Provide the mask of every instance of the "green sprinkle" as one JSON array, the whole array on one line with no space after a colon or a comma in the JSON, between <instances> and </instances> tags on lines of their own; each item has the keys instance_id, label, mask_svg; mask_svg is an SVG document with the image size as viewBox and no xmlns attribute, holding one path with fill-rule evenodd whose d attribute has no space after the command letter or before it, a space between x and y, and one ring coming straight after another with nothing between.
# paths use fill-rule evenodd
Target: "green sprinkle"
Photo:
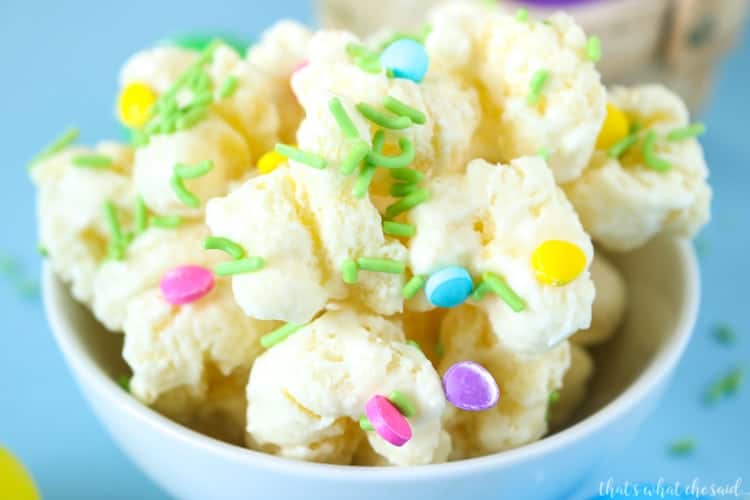
<instances>
[{"instance_id":1,"label":"green sprinkle","mask_svg":"<svg viewBox=\"0 0 750 500\"><path fill-rule=\"evenodd\" d=\"M391 221L383 221L383 230L385 234L394 236L407 237L413 237L416 233L416 227L410 224L406 223L402 223Z\"/></svg>"},{"instance_id":2,"label":"green sprinkle","mask_svg":"<svg viewBox=\"0 0 750 500\"><path fill-rule=\"evenodd\" d=\"M357 283L358 279L358 267L356 262L352 259L347 259L343 261L341 267L342 279L345 283L349 284L353 284Z\"/></svg>"},{"instance_id":3,"label":"green sprinkle","mask_svg":"<svg viewBox=\"0 0 750 500\"><path fill-rule=\"evenodd\" d=\"M230 239L222 237L210 236L205 238L203 247L207 250L220 250L230 255L233 259L238 260L245 257L246 253L243 247Z\"/></svg>"},{"instance_id":4,"label":"green sprinkle","mask_svg":"<svg viewBox=\"0 0 750 500\"><path fill-rule=\"evenodd\" d=\"M419 344L414 340L408 340L406 343L411 346L422 352L422 350Z\"/></svg>"},{"instance_id":5,"label":"green sprinkle","mask_svg":"<svg viewBox=\"0 0 750 500\"><path fill-rule=\"evenodd\" d=\"M111 200L107 200L104 205L105 218L112 240L119 242L123 237L122 231L117 212L115 205Z\"/></svg>"},{"instance_id":6,"label":"green sprinkle","mask_svg":"<svg viewBox=\"0 0 750 500\"><path fill-rule=\"evenodd\" d=\"M422 112L390 96L387 96L384 101L383 105L386 109L399 116L407 117L413 123L421 125L426 122L426 115Z\"/></svg>"},{"instance_id":7,"label":"green sprinkle","mask_svg":"<svg viewBox=\"0 0 750 500\"><path fill-rule=\"evenodd\" d=\"M485 272L483 275L483 280L494 294L498 296L515 312L522 312L525 308L525 304L523 300L506 284L504 280L495 274L490 272Z\"/></svg>"},{"instance_id":8,"label":"green sprinkle","mask_svg":"<svg viewBox=\"0 0 750 500\"><path fill-rule=\"evenodd\" d=\"M166 129L162 125L162 132L167 133L172 133L175 129L180 130L186 130L191 128L206 117L208 113L208 108L201 106L188 109L185 113L176 118L172 123L172 116L168 120Z\"/></svg>"},{"instance_id":9,"label":"green sprinkle","mask_svg":"<svg viewBox=\"0 0 750 500\"><path fill-rule=\"evenodd\" d=\"M365 416L361 416L358 422L361 429L367 432L375 431L374 430L374 428L367 417Z\"/></svg>"},{"instance_id":10,"label":"green sprinkle","mask_svg":"<svg viewBox=\"0 0 750 500\"><path fill-rule=\"evenodd\" d=\"M29 164L29 168L32 168L35 164L61 151L77 140L79 136L79 128L71 127L67 129L50 144L43 149Z\"/></svg>"},{"instance_id":11,"label":"green sprinkle","mask_svg":"<svg viewBox=\"0 0 750 500\"><path fill-rule=\"evenodd\" d=\"M141 130L134 129L130 131L130 143L132 146L137 148L148 144L149 140L148 136L145 132Z\"/></svg>"},{"instance_id":12,"label":"green sprinkle","mask_svg":"<svg viewBox=\"0 0 750 500\"><path fill-rule=\"evenodd\" d=\"M525 8L521 8L517 10L515 18L520 22L524 22L524 23L529 21L529 11Z\"/></svg>"},{"instance_id":13,"label":"green sprinkle","mask_svg":"<svg viewBox=\"0 0 750 500\"><path fill-rule=\"evenodd\" d=\"M174 173L171 179L171 187L181 202L191 208L200 208L200 199L188 190L185 186L182 178Z\"/></svg>"},{"instance_id":14,"label":"green sprinkle","mask_svg":"<svg viewBox=\"0 0 750 500\"><path fill-rule=\"evenodd\" d=\"M99 154L91 154L89 155L83 155L75 156L72 160L72 164L75 166L85 168L95 168L93 169L105 168L111 166L113 162L112 158L108 156Z\"/></svg>"},{"instance_id":15,"label":"green sprinkle","mask_svg":"<svg viewBox=\"0 0 750 500\"><path fill-rule=\"evenodd\" d=\"M445 354L444 352L444 348L441 342L439 340L435 345L435 354L436 354L438 358L443 358Z\"/></svg>"},{"instance_id":16,"label":"green sprinkle","mask_svg":"<svg viewBox=\"0 0 750 500\"><path fill-rule=\"evenodd\" d=\"M147 208L141 195L137 195L136 197L134 213L134 218L135 234L139 235L143 233L147 229L148 223L148 213Z\"/></svg>"},{"instance_id":17,"label":"green sprinkle","mask_svg":"<svg viewBox=\"0 0 750 500\"><path fill-rule=\"evenodd\" d=\"M360 56L354 58L354 63L362 70L368 73L374 74L378 74L382 71L382 67L377 57L373 58L369 57Z\"/></svg>"},{"instance_id":18,"label":"green sprinkle","mask_svg":"<svg viewBox=\"0 0 750 500\"><path fill-rule=\"evenodd\" d=\"M285 325L261 337L260 342L262 347L269 348L281 342L305 326L303 325L292 323L286 323Z\"/></svg>"},{"instance_id":19,"label":"green sprinkle","mask_svg":"<svg viewBox=\"0 0 750 500\"><path fill-rule=\"evenodd\" d=\"M313 168L322 169L326 168L327 162L324 158L314 153L306 152L285 144L278 143L275 147L275 151L285 157L300 163L305 164Z\"/></svg>"},{"instance_id":20,"label":"green sprinkle","mask_svg":"<svg viewBox=\"0 0 750 500\"><path fill-rule=\"evenodd\" d=\"M130 393L130 387L131 379L132 377L125 375L120 375L116 380L117 385L119 385L125 392Z\"/></svg>"},{"instance_id":21,"label":"green sprinkle","mask_svg":"<svg viewBox=\"0 0 750 500\"><path fill-rule=\"evenodd\" d=\"M730 345L735 343L737 338L735 332L730 326L726 324L722 324L717 326L714 330L713 335L716 340L722 344L726 345Z\"/></svg>"},{"instance_id":22,"label":"green sprinkle","mask_svg":"<svg viewBox=\"0 0 750 500\"><path fill-rule=\"evenodd\" d=\"M339 98L340 97L333 97L329 103L329 108L334 117L335 120L346 137L351 139L355 139L359 137L359 133L356 127L346 112Z\"/></svg>"},{"instance_id":23,"label":"green sprinkle","mask_svg":"<svg viewBox=\"0 0 750 500\"><path fill-rule=\"evenodd\" d=\"M209 90L204 90L194 96L190 103L188 107L190 109L199 108L206 108L209 104L213 102L213 96Z\"/></svg>"},{"instance_id":24,"label":"green sprinkle","mask_svg":"<svg viewBox=\"0 0 750 500\"><path fill-rule=\"evenodd\" d=\"M669 450L670 454L675 455L684 456L693 453L696 447L696 443L694 439L690 438L684 438L675 441L669 446Z\"/></svg>"},{"instance_id":25,"label":"green sprinkle","mask_svg":"<svg viewBox=\"0 0 750 500\"><path fill-rule=\"evenodd\" d=\"M163 229L173 229L179 227L182 223L182 218L177 215L168 216L170 215L165 215L163 216L152 216L149 222L150 226L151 226Z\"/></svg>"},{"instance_id":26,"label":"green sprinkle","mask_svg":"<svg viewBox=\"0 0 750 500\"><path fill-rule=\"evenodd\" d=\"M42 257L44 258L48 257L49 254L47 248L40 244L37 247L38 254Z\"/></svg>"},{"instance_id":27,"label":"green sprinkle","mask_svg":"<svg viewBox=\"0 0 750 500\"><path fill-rule=\"evenodd\" d=\"M356 108L365 118L379 126L386 129L397 130L408 128L412 123L408 117L404 116L389 116L366 103L363 102L356 105Z\"/></svg>"},{"instance_id":28,"label":"green sprinkle","mask_svg":"<svg viewBox=\"0 0 750 500\"><path fill-rule=\"evenodd\" d=\"M387 168L403 168L412 163L416 155L416 152L412 142L407 137L401 137L399 140L399 145L401 149L401 153L396 156L387 156L374 151L370 151L367 156L367 160L371 163L380 167Z\"/></svg>"},{"instance_id":29,"label":"green sprinkle","mask_svg":"<svg viewBox=\"0 0 750 500\"><path fill-rule=\"evenodd\" d=\"M366 156L364 167L363 166L353 189L353 195L359 199L364 198L367 193L368 193L369 187L376 170L376 165L369 161ZM378 130L373 137L372 145L372 150L376 152L382 151L385 138L384 130Z\"/></svg>"},{"instance_id":30,"label":"green sprinkle","mask_svg":"<svg viewBox=\"0 0 750 500\"><path fill-rule=\"evenodd\" d=\"M739 389L744 377L744 369L741 367L736 367L711 385L706 395L706 401L709 403L714 403L724 396L728 396L734 394Z\"/></svg>"},{"instance_id":31,"label":"green sprinkle","mask_svg":"<svg viewBox=\"0 0 750 500\"><path fill-rule=\"evenodd\" d=\"M373 58L377 58L378 54L364 46L353 43L348 43L345 49L348 55L354 58L359 57Z\"/></svg>"},{"instance_id":32,"label":"green sprinkle","mask_svg":"<svg viewBox=\"0 0 750 500\"><path fill-rule=\"evenodd\" d=\"M379 272L393 274L402 274L405 270L405 264L402 262L389 259L361 257L356 260L359 269L366 271Z\"/></svg>"},{"instance_id":33,"label":"green sprinkle","mask_svg":"<svg viewBox=\"0 0 750 500\"><path fill-rule=\"evenodd\" d=\"M479 301L483 300L486 295L490 291L490 287L482 280L474 289L470 297L475 301Z\"/></svg>"},{"instance_id":34,"label":"green sprinkle","mask_svg":"<svg viewBox=\"0 0 750 500\"><path fill-rule=\"evenodd\" d=\"M702 123L696 123L689 126L682 128L675 129L671 131L667 135L667 140L672 142L676 142L683 141L688 139L697 137L705 133L706 129L705 125Z\"/></svg>"},{"instance_id":35,"label":"green sprinkle","mask_svg":"<svg viewBox=\"0 0 750 500\"><path fill-rule=\"evenodd\" d=\"M540 157L546 161L548 161L550 157L551 153L549 149L550 148L543 147L539 149L537 153L539 157Z\"/></svg>"},{"instance_id":36,"label":"green sprinkle","mask_svg":"<svg viewBox=\"0 0 750 500\"><path fill-rule=\"evenodd\" d=\"M409 168L396 168L394 169L390 169L390 174L392 178L409 183L416 183L420 182L423 178L423 174L416 170Z\"/></svg>"},{"instance_id":37,"label":"green sprinkle","mask_svg":"<svg viewBox=\"0 0 750 500\"><path fill-rule=\"evenodd\" d=\"M637 133L631 133L623 139L616 143L609 149L607 153L610 158L619 158L631 147L637 142L638 138Z\"/></svg>"},{"instance_id":38,"label":"green sprinkle","mask_svg":"<svg viewBox=\"0 0 750 500\"><path fill-rule=\"evenodd\" d=\"M214 166L213 161L209 160L206 160L194 165L188 165L178 164L174 166L174 174L183 179L190 179L202 177L211 171Z\"/></svg>"},{"instance_id":39,"label":"green sprinkle","mask_svg":"<svg viewBox=\"0 0 750 500\"><path fill-rule=\"evenodd\" d=\"M358 138L353 144L349 152L341 163L341 173L344 175L351 175L365 158L370 150L370 146L364 141Z\"/></svg>"},{"instance_id":40,"label":"green sprinkle","mask_svg":"<svg viewBox=\"0 0 750 500\"><path fill-rule=\"evenodd\" d=\"M643 149L642 149L644 160L647 166L652 169L659 172L668 172L672 167L671 163L659 157L655 154L653 148L658 135L653 131L649 131L646 136L643 143Z\"/></svg>"},{"instance_id":41,"label":"green sprinkle","mask_svg":"<svg viewBox=\"0 0 750 500\"><path fill-rule=\"evenodd\" d=\"M527 103L530 105L536 105L541 97L541 94L545 86L550 75L549 71L544 69L540 69L533 75L529 85L529 93L527 97Z\"/></svg>"},{"instance_id":42,"label":"green sprinkle","mask_svg":"<svg viewBox=\"0 0 750 500\"><path fill-rule=\"evenodd\" d=\"M406 300L411 299L424 287L426 280L424 276L419 275L415 275L406 283L402 289L402 295Z\"/></svg>"},{"instance_id":43,"label":"green sprinkle","mask_svg":"<svg viewBox=\"0 0 750 500\"><path fill-rule=\"evenodd\" d=\"M402 197L407 196L412 193L419 189L418 184L410 183L398 183L390 185L389 194L394 197Z\"/></svg>"},{"instance_id":44,"label":"green sprinkle","mask_svg":"<svg viewBox=\"0 0 750 500\"><path fill-rule=\"evenodd\" d=\"M219 276L223 276L234 275L259 271L265 266L264 258L255 256L218 264L214 269L214 273Z\"/></svg>"},{"instance_id":45,"label":"green sprinkle","mask_svg":"<svg viewBox=\"0 0 750 500\"><path fill-rule=\"evenodd\" d=\"M403 416L408 418L412 417L416 415L416 410L406 395L398 391L392 391L389 395L388 399L399 411Z\"/></svg>"},{"instance_id":46,"label":"green sprinkle","mask_svg":"<svg viewBox=\"0 0 750 500\"><path fill-rule=\"evenodd\" d=\"M17 258L7 255L0 255L0 273L7 276L14 276L18 275L21 271L21 267L19 262Z\"/></svg>"},{"instance_id":47,"label":"green sprinkle","mask_svg":"<svg viewBox=\"0 0 750 500\"><path fill-rule=\"evenodd\" d=\"M557 403L560 399L560 392L556 390L554 390L549 394L548 403L549 405L553 405Z\"/></svg>"},{"instance_id":48,"label":"green sprinkle","mask_svg":"<svg viewBox=\"0 0 750 500\"><path fill-rule=\"evenodd\" d=\"M586 48L586 54L588 59L596 63L600 61L602 53L601 46L601 39L597 36L592 36L588 38Z\"/></svg>"},{"instance_id":49,"label":"green sprinkle","mask_svg":"<svg viewBox=\"0 0 750 500\"><path fill-rule=\"evenodd\" d=\"M404 197L392 204L386 207L386 218L391 219L407 211L428 200L429 196L429 192L424 189L420 189Z\"/></svg>"},{"instance_id":50,"label":"green sprinkle","mask_svg":"<svg viewBox=\"0 0 750 500\"><path fill-rule=\"evenodd\" d=\"M229 75L222 84L219 91L219 97L222 99L230 98L235 92L237 88L238 84L238 78L234 75Z\"/></svg>"}]
</instances>

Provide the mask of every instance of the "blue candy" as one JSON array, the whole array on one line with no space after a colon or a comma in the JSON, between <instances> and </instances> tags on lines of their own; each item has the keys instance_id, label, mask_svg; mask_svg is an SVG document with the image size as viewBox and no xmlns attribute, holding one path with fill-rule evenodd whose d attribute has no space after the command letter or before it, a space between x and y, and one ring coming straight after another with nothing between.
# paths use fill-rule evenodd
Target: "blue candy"
<instances>
[{"instance_id":1,"label":"blue candy","mask_svg":"<svg viewBox=\"0 0 750 500\"><path fill-rule=\"evenodd\" d=\"M471 293L473 288L473 282L470 274L463 268L454 266L442 269L430 275L426 283L425 292L426 296L430 303L438 307L448 308L457 306L465 302Z\"/></svg>"},{"instance_id":2,"label":"blue candy","mask_svg":"<svg viewBox=\"0 0 750 500\"><path fill-rule=\"evenodd\" d=\"M402 38L393 42L384 49L380 57L380 62L382 66L391 71L394 77L412 80L419 84L424 78L429 66L429 58L423 45L413 40L406 38Z\"/></svg>"}]
</instances>

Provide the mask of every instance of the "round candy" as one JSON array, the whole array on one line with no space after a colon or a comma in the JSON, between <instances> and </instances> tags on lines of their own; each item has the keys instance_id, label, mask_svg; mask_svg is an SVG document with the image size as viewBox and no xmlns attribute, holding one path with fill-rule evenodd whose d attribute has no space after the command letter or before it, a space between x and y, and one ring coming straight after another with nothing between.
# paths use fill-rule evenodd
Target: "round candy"
<instances>
[{"instance_id":1,"label":"round candy","mask_svg":"<svg viewBox=\"0 0 750 500\"><path fill-rule=\"evenodd\" d=\"M537 247L532 256L532 264L538 280L546 284L557 286L562 286L574 280L585 270L587 262L586 256L580 248L574 244L566 241L554 240L548 240Z\"/></svg>"},{"instance_id":2,"label":"round candy","mask_svg":"<svg viewBox=\"0 0 750 500\"><path fill-rule=\"evenodd\" d=\"M429 66L429 58L423 44L410 39L403 38L395 41L388 45L383 51L380 57L380 62L382 66L391 71L392 75L397 78L409 79L419 84L424 78Z\"/></svg>"},{"instance_id":3,"label":"round candy","mask_svg":"<svg viewBox=\"0 0 750 500\"><path fill-rule=\"evenodd\" d=\"M464 361L452 365L445 373L443 377L443 384L447 400L457 408L468 411L482 411L491 408L497 404L500 394L498 386L491 374L482 366L477 363L469 361Z\"/></svg>"},{"instance_id":4,"label":"round candy","mask_svg":"<svg viewBox=\"0 0 750 500\"><path fill-rule=\"evenodd\" d=\"M425 292L426 296L430 303L438 307L448 308L457 306L465 302L471 293L473 288L473 282L470 274L464 268L452 266L440 270L430 275L426 283Z\"/></svg>"},{"instance_id":5,"label":"round candy","mask_svg":"<svg viewBox=\"0 0 750 500\"><path fill-rule=\"evenodd\" d=\"M365 404L365 413L370 423L376 432L386 441L395 446L400 447L410 440L412 436L412 430L407 420L400 412L386 397L379 395L375 395Z\"/></svg>"},{"instance_id":6,"label":"round candy","mask_svg":"<svg viewBox=\"0 0 750 500\"><path fill-rule=\"evenodd\" d=\"M147 84L139 82L132 82L125 86L120 93L118 100L118 115L122 123L131 128L140 128L148 121L151 109L157 99L157 95Z\"/></svg>"},{"instance_id":7,"label":"round candy","mask_svg":"<svg viewBox=\"0 0 750 500\"><path fill-rule=\"evenodd\" d=\"M597 149L606 150L610 148L628 136L630 129L629 121L625 113L615 106L611 104L607 104L606 117L596 142Z\"/></svg>"},{"instance_id":8,"label":"round candy","mask_svg":"<svg viewBox=\"0 0 750 500\"><path fill-rule=\"evenodd\" d=\"M30 474L18 460L8 451L0 446L0 497L15 500L38 500L40 496L39 492Z\"/></svg>"},{"instance_id":9,"label":"round candy","mask_svg":"<svg viewBox=\"0 0 750 500\"><path fill-rule=\"evenodd\" d=\"M193 302L208 294L214 288L214 278L213 274L210 270L200 266L190 265L176 267L168 272L162 277L160 285L163 296L171 305L181 305Z\"/></svg>"},{"instance_id":10,"label":"round candy","mask_svg":"<svg viewBox=\"0 0 750 500\"><path fill-rule=\"evenodd\" d=\"M274 170L283 163L287 161L287 158L274 150L272 150L262 155L258 162L257 167L259 172L262 174L268 174Z\"/></svg>"}]
</instances>

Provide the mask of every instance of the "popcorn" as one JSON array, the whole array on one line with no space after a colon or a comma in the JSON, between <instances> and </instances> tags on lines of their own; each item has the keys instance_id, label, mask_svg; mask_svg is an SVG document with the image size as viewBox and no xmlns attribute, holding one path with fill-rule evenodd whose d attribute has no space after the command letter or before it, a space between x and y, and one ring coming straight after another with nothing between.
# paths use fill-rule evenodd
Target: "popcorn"
<instances>
[{"instance_id":1,"label":"popcorn","mask_svg":"<svg viewBox=\"0 0 750 500\"><path fill-rule=\"evenodd\" d=\"M687 237L693 236L709 219L711 191L707 183L708 171L700 144L693 137L678 142L665 139L670 132L688 125L688 112L683 102L674 94L659 85L648 85L630 88L616 87L610 92L609 99L629 116L631 123L638 123L657 134L656 148L658 156L672 167L667 172L650 169L643 158L643 137L619 158L612 158L604 151L597 151L580 178L563 187L580 216L583 225L596 241L609 250L628 251L640 247L659 234Z\"/></svg>"},{"instance_id":2,"label":"popcorn","mask_svg":"<svg viewBox=\"0 0 750 500\"><path fill-rule=\"evenodd\" d=\"M575 412L584 400L587 392L589 382L594 373L594 363L590 354L582 347L571 342L570 351L570 368L566 371L559 394L558 400L551 405L549 412L549 423L551 428L557 429L568 423Z\"/></svg>"},{"instance_id":3,"label":"popcorn","mask_svg":"<svg viewBox=\"0 0 750 500\"><path fill-rule=\"evenodd\" d=\"M577 333L571 337L571 342L582 346L597 345L607 341L615 334L624 316L627 301L625 280L618 269L605 258L602 254L598 253L591 264L591 275L596 291L596 295L592 308L592 319L590 327Z\"/></svg>"},{"instance_id":4,"label":"popcorn","mask_svg":"<svg viewBox=\"0 0 750 500\"><path fill-rule=\"evenodd\" d=\"M178 78L197 58L197 52L171 45L165 45L141 51L131 56L121 69L119 80L121 87L125 87L129 84L136 82L146 84L152 88L158 95L165 92L175 83Z\"/></svg>"},{"instance_id":5,"label":"popcorn","mask_svg":"<svg viewBox=\"0 0 750 500\"><path fill-rule=\"evenodd\" d=\"M48 251L52 267L60 278L71 285L71 292L76 299L84 303L91 303L94 277L100 264L107 256L107 248L111 235L103 216L105 201L111 201L125 220L129 218L135 198L131 176L132 152L130 148L114 143L101 143L94 149L71 147L36 164L31 171L32 178L38 190L37 205L40 244ZM111 160L111 165L105 169L80 167L73 165L76 158L94 155L103 155Z\"/></svg>"},{"instance_id":6,"label":"popcorn","mask_svg":"<svg viewBox=\"0 0 750 500\"><path fill-rule=\"evenodd\" d=\"M447 265L460 265L478 277L489 271L503 277L508 285L526 303L522 311L514 311L498 297L488 296L472 305L485 311L501 343L511 351L534 354L546 351L579 329L588 327L595 289L586 268L573 282L563 286L546 285L538 279L532 266L532 255L537 247L546 241L561 240L574 244L583 252L587 263L593 258L593 247L569 203L556 185L548 168L540 158L521 158L508 165L492 165L481 160L470 162L465 175L440 176L427 185L431 198L408 213L407 220L416 226L416 236L409 240L409 261L412 272L417 275L427 275Z\"/></svg>"},{"instance_id":7,"label":"popcorn","mask_svg":"<svg viewBox=\"0 0 750 500\"><path fill-rule=\"evenodd\" d=\"M335 463L349 463L361 437L356 422L363 414L365 403L375 394L387 395L396 389L408 396L417 413L409 419L413 432L413 438L402 447L395 447L385 442L374 432L367 432L367 439L375 452L392 464L413 465L443 461L445 450L440 446L443 432L440 421L445 404L440 380L429 362L419 351L404 343L403 333L395 324L378 317L358 314L350 311L339 311L327 313L258 358L253 367L247 389L248 408L247 421L251 443L281 456Z\"/></svg>"}]
</instances>

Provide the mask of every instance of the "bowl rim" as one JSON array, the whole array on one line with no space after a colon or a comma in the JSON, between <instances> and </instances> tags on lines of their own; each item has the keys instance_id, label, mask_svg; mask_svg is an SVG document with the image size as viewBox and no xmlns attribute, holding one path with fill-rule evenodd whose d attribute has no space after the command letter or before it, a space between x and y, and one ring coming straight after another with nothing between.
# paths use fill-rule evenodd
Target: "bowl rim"
<instances>
[{"instance_id":1,"label":"bowl rim","mask_svg":"<svg viewBox=\"0 0 750 500\"><path fill-rule=\"evenodd\" d=\"M685 273L684 306L680 312L674 333L656 355L649 365L625 391L600 410L570 427L535 442L513 449L486 456L438 464L396 467L376 467L312 463L275 456L223 442L192 430L159 414L127 394L84 352L83 343L74 332L69 318L59 306L61 294L70 292L59 281L48 262L43 263L42 278L44 307L53 335L79 385L85 383L95 386L97 395L105 395L108 404L132 418L186 445L249 467L266 469L293 475L340 481L376 480L391 481L410 481L450 477L506 466L558 450L600 430L608 424L624 415L671 374L687 345L696 322L700 297L700 273L694 249L690 241L674 239L671 243L676 246L680 267Z\"/></svg>"}]
</instances>

